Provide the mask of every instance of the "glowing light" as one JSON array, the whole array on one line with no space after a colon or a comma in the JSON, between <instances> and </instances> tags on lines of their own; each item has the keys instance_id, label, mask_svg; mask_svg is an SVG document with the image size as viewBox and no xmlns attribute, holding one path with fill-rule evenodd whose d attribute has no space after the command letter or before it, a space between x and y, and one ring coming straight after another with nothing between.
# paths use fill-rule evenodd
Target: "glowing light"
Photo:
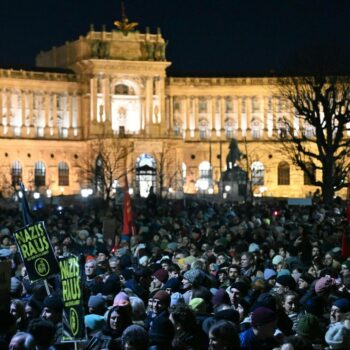
<instances>
[{"instance_id":1,"label":"glowing light","mask_svg":"<svg viewBox=\"0 0 350 350\"><path fill-rule=\"evenodd\" d=\"M47 188L46 193L47 198L50 198L52 196L52 192L49 188L48 190Z\"/></svg>"},{"instance_id":2,"label":"glowing light","mask_svg":"<svg viewBox=\"0 0 350 350\"><path fill-rule=\"evenodd\" d=\"M40 197L40 193L38 192L34 192L33 197L35 199L39 199Z\"/></svg>"},{"instance_id":3,"label":"glowing light","mask_svg":"<svg viewBox=\"0 0 350 350\"><path fill-rule=\"evenodd\" d=\"M134 191L133 188L129 188L128 192L129 192L130 195L133 195Z\"/></svg>"},{"instance_id":4,"label":"glowing light","mask_svg":"<svg viewBox=\"0 0 350 350\"><path fill-rule=\"evenodd\" d=\"M224 188L226 192L229 192L231 190L231 186L230 185L226 185Z\"/></svg>"}]
</instances>

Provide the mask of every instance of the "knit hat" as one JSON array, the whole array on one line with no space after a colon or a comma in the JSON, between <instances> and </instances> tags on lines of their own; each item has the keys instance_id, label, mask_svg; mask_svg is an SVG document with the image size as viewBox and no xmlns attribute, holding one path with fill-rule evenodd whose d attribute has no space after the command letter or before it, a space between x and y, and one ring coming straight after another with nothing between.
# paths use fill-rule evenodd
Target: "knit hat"
<instances>
[{"instance_id":1,"label":"knit hat","mask_svg":"<svg viewBox=\"0 0 350 350\"><path fill-rule=\"evenodd\" d=\"M264 271L264 279L267 281L272 278L276 277L276 275L277 275L275 270L267 268Z\"/></svg>"},{"instance_id":2,"label":"knit hat","mask_svg":"<svg viewBox=\"0 0 350 350\"><path fill-rule=\"evenodd\" d=\"M2 249L0 249L0 260L2 260L9 259L12 255L12 251L10 249L4 248Z\"/></svg>"},{"instance_id":3,"label":"knit hat","mask_svg":"<svg viewBox=\"0 0 350 350\"><path fill-rule=\"evenodd\" d=\"M323 333L318 320L317 317L311 314L307 313L299 319L299 320L296 327L296 331L297 335L303 336L308 338L310 341L314 341L317 339L321 339Z\"/></svg>"},{"instance_id":4,"label":"knit hat","mask_svg":"<svg viewBox=\"0 0 350 350\"><path fill-rule=\"evenodd\" d=\"M165 283L168 279L168 271L164 269L159 269L153 273L153 276L157 278L160 282Z\"/></svg>"},{"instance_id":5,"label":"knit hat","mask_svg":"<svg viewBox=\"0 0 350 350\"><path fill-rule=\"evenodd\" d=\"M158 299L160 302L168 307L170 306L170 302L171 300L170 296L167 292L163 290L159 290L158 293L157 291L153 297L153 299Z\"/></svg>"},{"instance_id":6,"label":"knit hat","mask_svg":"<svg viewBox=\"0 0 350 350\"><path fill-rule=\"evenodd\" d=\"M148 262L149 258L148 256L143 256L139 258L139 264L142 265L146 264Z\"/></svg>"},{"instance_id":7,"label":"knit hat","mask_svg":"<svg viewBox=\"0 0 350 350\"><path fill-rule=\"evenodd\" d=\"M184 302L184 299L182 294L178 292L176 292L171 295L171 299L170 306L172 306L176 305L181 302Z\"/></svg>"},{"instance_id":8,"label":"knit hat","mask_svg":"<svg viewBox=\"0 0 350 350\"><path fill-rule=\"evenodd\" d=\"M277 265L281 263L281 261L282 263L284 259L283 258L281 255L277 255L272 259L272 263L273 265Z\"/></svg>"},{"instance_id":9,"label":"knit hat","mask_svg":"<svg viewBox=\"0 0 350 350\"><path fill-rule=\"evenodd\" d=\"M227 292L223 289L219 288L214 295L211 300L213 306L215 307L222 304L230 304L230 298Z\"/></svg>"},{"instance_id":10,"label":"knit hat","mask_svg":"<svg viewBox=\"0 0 350 350\"><path fill-rule=\"evenodd\" d=\"M336 282L335 279L328 276L324 276L326 277L322 277L316 282L315 287L315 292L317 293L321 293L330 291L333 286L335 286Z\"/></svg>"},{"instance_id":11,"label":"knit hat","mask_svg":"<svg viewBox=\"0 0 350 350\"><path fill-rule=\"evenodd\" d=\"M115 297L113 302L113 306L126 306L130 304L130 300L128 295L124 292L119 292Z\"/></svg>"},{"instance_id":12,"label":"knit hat","mask_svg":"<svg viewBox=\"0 0 350 350\"><path fill-rule=\"evenodd\" d=\"M43 306L53 310L57 312L62 312L63 308L63 303L62 299L59 295L55 294L50 294L52 295L49 295L44 299Z\"/></svg>"},{"instance_id":13,"label":"knit hat","mask_svg":"<svg viewBox=\"0 0 350 350\"><path fill-rule=\"evenodd\" d=\"M324 302L321 296L316 296L306 301L305 306L305 308L306 312L314 315L317 317L321 317L324 311Z\"/></svg>"},{"instance_id":14,"label":"knit hat","mask_svg":"<svg viewBox=\"0 0 350 350\"><path fill-rule=\"evenodd\" d=\"M299 279L299 280L301 279L308 283L309 284L311 284L313 282L314 278L312 275L306 272L302 273Z\"/></svg>"},{"instance_id":15,"label":"knit hat","mask_svg":"<svg viewBox=\"0 0 350 350\"><path fill-rule=\"evenodd\" d=\"M339 323L329 328L325 336L326 343L330 346L331 349L350 349L350 329L346 328L343 324Z\"/></svg>"},{"instance_id":16,"label":"knit hat","mask_svg":"<svg viewBox=\"0 0 350 350\"><path fill-rule=\"evenodd\" d=\"M264 307L257 307L252 313L251 318L251 322L252 326L258 326L267 324L276 320L276 316L275 312L268 308Z\"/></svg>"},{"instance_id":17,"label":"knit hat","mask_svg":"<svg viewBox=\"0 0 350 350\"><path fill-rule=\"evenodd\" d=\"M289 287L291 290L295 290L296 286L296 283L293 277L289 275L284 275L277 277L276 282L277 283L278 283L285 287Z\"/></svg>"},{"instance_id":18,"label":"knit hat","mask_svg":"<svg viewBox=\"0 0 350 350\"><path fill-rule=\"evenodd\" d=\"M171 278L164 284L163 289L171 289L171 292L176 292L180 291L181 285L181 284L178 278L174 277L175 278Z\"/></svg>"},{"instance_id":19,"label":"knit hat","mask_svg":"<svg viewBox=\"0 0 350 350\"><path fill-rule=\"evenodd\" d=\"M192 269L184 273L184 278L186 279L192 284L196 282L200 284L202 282L203 282L205 276L203 272L201 270L197 269Z\"/></svg>"},{"instance_id":20,"label":"knit hat","mask_svg":"<svg viewBox=\"0 0 350 350\"><path fill-rule=\"evenodd\" d=\"M226 309L214 312L214 319L217 320L225 320L230 321L237 325L239 324L240 316L238 311L230 308L231 309Z\"/></svg>"},{"instance_id":21,"label":"knit hat","mask_svg":"<svg viewBox=\"0 0 350 350\"><path fill-rule=\"evenodd\" d=\"M136 349L147 349L149 340L148 333L142 326L138 325L134 324L136 325L131 325L127 327L124 331L122 335L122 344L123 342L124 346L126 341L131 340Z\"/></svg>"},{"instance_id":22,"label":"knit hat","mask_svg":"<svg viewBox=\"0 0 350 350\"><path fill-rule=\"evenodd\" d=\"M340 309L340 312L345 313L349 312L350 310L350 300L345 298L340 298L342 299L338 299L333 302L333 306L335 306Z\"/></svg>"},{"instance_id":23,"label":"knit hat","mask_svg":"<svg viewBox=\"0 0 350 350\"><path fill-rule=\"evenodd\" d=\"M252 253L256 252L260 250L259 245L255 243L252 243L249 245L248 252Z\"/></svg>"},{"instance_id":24,"label":"knit hat","mask_svg":"<svg viewBox=\"0 0 350 350\"><path fill-rule=\"evenodd\" d=\"M281 269L279 272L278 270L277 277L285 275L291 275L291 274L290 270L286 269Z\"/></svg>"},{"instance_id":25,"label":"knit hat","mask_svg":"<svg viewBox=\"0 0 350 350\"><path fill-rule=\"evenodd\" d=\"M87 314L89 315L85 315L84 319L85 323L85 326L91 330L92 331L96 331L101 330L105 323L104 317L96 314Z\"/></svg>"},{"instance_id":26,"label":"knit hat","mask_svg":"<svg viewBox=\"0 0 350 350\"><path fill-rule=\"evenodd\" d=\"M206 307L204 299L200 298L194 298L190 301L189 305L194 312L205 313L206 309Z\"/></svg>"},{"instance_id":27,"label":"knit hat","mask_svg":"<svg viewBox=\"0 0 350 350\"><path fill-rule=\"evenodd\" d=\"M95 295L91 295L89 298L88 303L88 307L95 308L101 307L105 305L105 300L102 295L102 294L98 293L100 294Z\"/></svg>"}]
</instances>

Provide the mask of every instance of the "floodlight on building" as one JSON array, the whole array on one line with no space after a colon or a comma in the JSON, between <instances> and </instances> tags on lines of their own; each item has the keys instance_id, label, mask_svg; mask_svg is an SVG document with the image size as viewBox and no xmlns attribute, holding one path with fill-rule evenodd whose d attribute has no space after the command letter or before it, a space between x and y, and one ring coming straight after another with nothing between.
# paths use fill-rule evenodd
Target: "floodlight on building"
<instances>
[{"instance_id":1,"label":"floodlight on building","mask_svg":"<svg viewBox=\"0 0 350 350\"><path fill-rule=\"evenodd\" d=\"M60 187L61 196L62 194L63 196L64 191L64 187Z\"/></svg>"},{"instance_id":2,"label":"floodlight on building","mask_svg":"<svg viewBox=\"0 0 350 350\"><path fill-rule=\"evenodd\" d=\"M227 193L225 191L223 194L223 199L226 199L227 197Z\"/></svg>"},{"instance_id":3,"label":"floodlight on building","mask_svg":"<svg viewBox=\"0 0 350 350\"><path fill-rule=\"evenodd\" d=\"M129 188L128 192L129 192L130 195L133 195L134 191L134 189L133 188Z\"/></svg>"},{"instance_id":4,"label":"floodlight on building","mask_svg":"<svg viewBox=\"0 0 350 350\"><path fill-rule=\"evenodd\" d=\"M47 189L46 192L46 194L47 198L51 198L52 194L52 190L51 189Z\"/></svg>"},{"instance_id":5,"label":"floodlight on building","mask_svg":"<svg viewBox=\"0 0 350 350\"><path fill-rule=\"evenodd\" d=\"M214 190L211 186L208 190L208 194L212 195L214 192Z\"/></svg>"},{"instance_id":6,"label":"floodlight on building","mask_svg":"<svg viewBox=\"0 0 350 350\"><path fill-rule=\"evenodd\" d=\"M113 180L112 187L114 189L116 189L118 186L118 181L117 180Z\"/></svg>"},{"instance_id":7,"label":"floodlight on building","mask_svg":"<svg viewBox=\"0 0 350 350\"><path fill-rule=\"evenodd\" d=\"M225 185L224 189L225 189L226 192L230 192L231 188L231 186L229 185Z\"/></svg>"},{"instance_id":8,"label":"floodlight on building","mask_svg":"<svg viewBox=\"0 0 350 350\"><path fill-rule=\"evenodd\" d=\"M86 198L90 196L90 194L91 196L93 192L92 189L82 189L81 192L81 196L84 198Z\"/></svg>"},{"instance_id":9,"label":"floodlight on building","mask_svg":"<svg viewBox=\"0 0 350 350\"><path fill-rule=\"evenodd\" d=\"M196 184L196 185L200 191L207 191L209 187L209 180L207 179L199 179Z\"/></svg>"},{"instance_id":10,"label":"floodlight on building","mask_svg":"<svg viewBox=\"0 0 350 350\"><path fill-rule=\"evenodd\" d=\"M23 195L22 191L18 191L18 197L21 198L23 197Z\"/></svg>"},{"instance_id":11,"label":"floodlight on building","mask_svg":"<svg viewBox=\"0 0 350 350\"><path fill-rule=\"evenodd\" d=\"M33 197L35 199L39 199L40 197L40 193L38 192L34 192Z\"/></svg>"},{"instance_id":12,"label":"floodlight on building","mask_svg":"<svg viewBox=\"0 0 350 350\"><path fill-rule=\"evenodd\" d=\"M174 191L172 187L169 187L168 191L169 193L173 193Z\"/></svg>"}]
</instances>

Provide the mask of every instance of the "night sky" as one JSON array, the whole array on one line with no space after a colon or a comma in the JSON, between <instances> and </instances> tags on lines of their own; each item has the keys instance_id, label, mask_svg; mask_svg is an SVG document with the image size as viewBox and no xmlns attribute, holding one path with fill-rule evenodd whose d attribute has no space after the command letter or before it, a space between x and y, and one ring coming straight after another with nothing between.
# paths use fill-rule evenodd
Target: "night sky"
<instances>
[{"instance_id":1,"label":"night sky","mask_svg":"<svg viewBox=\"0 0 350 350\"><path fill-rule=\"evenodd\" d=\"M168 60L172 62L170 74L199 74L206 73L210 75L255 73L281 70L290 59L313 46L322 47L335 46L350 54L350 1L345 0L184 0L125 0L128 19L141 23L139 29L143 32L148 25L154 34L159 26L165 38L169 41L167 55ZM35 55L42 50L47 50L54 46L60 46L67 40L73 40L88 32L90 24L94 24L97 31L105 24L108 30L113 29L113 22L120 17L120 0L36 0L32 1L16 0L2 0L0 6L0 67L29 67L34 65Z\"/></svg>"}]
</instances>

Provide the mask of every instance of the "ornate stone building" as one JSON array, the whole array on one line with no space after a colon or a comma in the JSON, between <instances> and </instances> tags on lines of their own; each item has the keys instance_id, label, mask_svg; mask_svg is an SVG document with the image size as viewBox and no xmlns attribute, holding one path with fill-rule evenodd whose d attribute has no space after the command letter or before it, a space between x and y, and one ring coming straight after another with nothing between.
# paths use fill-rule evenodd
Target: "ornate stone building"
<instances>
[{"instance_id":1,"label":"ornate stone building","mask_svg":"<svg viewBox=\"0 0 350 350\"><path fill-rule=\"evenodd\" d=\"M22 179L27 188L33 190L50 191L54 194L73 194L92 185L80 175L81 162L89 152L92 141L102 137L106 139L119 139L132 145L132 151L126 156L125 166L120 168L115 176L117 180L127 167L132 170L129 174L129 183L143 196L147 195L150 185L159 190L161 176L164 189L176 192L194 193L198 191L217 193L224 190L220 184L221 173L226 170L226 157L230 139L235 137L242 152L249 156L240 164L243 169L249 169L253 192L257 195L285 197L307 197L316 190L309 179L286 158L279 153L280 148L279 139L284 133L282 117L286 116L293 117L287 104L277 96L274 78L226 78L168 77L166 71L170 64L165 57L166 43L160 32L156 34L123 31L99 32L91 28L86 36L39 54L36 59L37 70L31 71L4 69L0 70L0 162L0 181L3 188ZM122 180L115 185L124 186Z\"/></svg>"}]
</instances>

